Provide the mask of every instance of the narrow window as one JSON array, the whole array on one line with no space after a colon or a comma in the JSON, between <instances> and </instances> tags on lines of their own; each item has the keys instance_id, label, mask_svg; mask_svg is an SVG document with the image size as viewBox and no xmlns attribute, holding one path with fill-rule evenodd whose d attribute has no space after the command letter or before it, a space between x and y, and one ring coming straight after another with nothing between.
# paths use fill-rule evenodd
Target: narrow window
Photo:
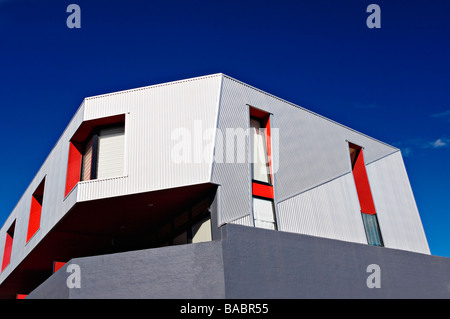
<instances>
[{"instance_id":1,"label":"narrow window","mask_svg":"<svg viewBox=\"0 0 450 319\"><path fill-rule=\"evenodd\" d=\"M10 262L12 250L13 242L15 227L15 221L14 221L7 231L6 234L5 247L3 256L2 267L2 272Z\"/></svg>"},{"instance_id":2,"label":"narrow window","mask_svg":"<svg viewBox=\"0 0 450 319\"><path fill-rule=\"evenodd\" d=\"M365 165L362 147L349 143L349 149L353 175L357 192L361 210L362 218L367 238L368 244L376 246L383 246L383 243L377 217L374 203L366 170Z\"/></svg>"},{"instance_id":3,"label":"narrow window","mask_svg":"<svg viewBox=\"0 0 450 319\"><path fill-rule=\"evenodd\" d=\"M30 240L40 227L41 216L43 200L45 184L45 178L44 178L33 194L31 200L31 205L28 224L27 236L26 243Z\"/></svg>"},{"instance_id":4,"label":"narrow window","mask_svg":"<svg viewBox=\"0 0 450 319\"><path fill-rule=\"evenodd\" d=\"M81 177L80 178L81 181L86 181L95 178L92 174L93 160L93 156L94 136L91 136L85 144L83 148L82 159Z\"/></svg>"},{"instance_id":5,"label":"narrow window","mask_svg":"<svg viewBox=\"0 0 450 319\"><path fill-rule=\"evenodd\" d=\"M251 148L251 164L252 186L252 202L255 227L277 230L277 226L275 212L273 184L273 180L271 162L270 118L269 114L250 107Z\"/></svg>"}]
</instances>

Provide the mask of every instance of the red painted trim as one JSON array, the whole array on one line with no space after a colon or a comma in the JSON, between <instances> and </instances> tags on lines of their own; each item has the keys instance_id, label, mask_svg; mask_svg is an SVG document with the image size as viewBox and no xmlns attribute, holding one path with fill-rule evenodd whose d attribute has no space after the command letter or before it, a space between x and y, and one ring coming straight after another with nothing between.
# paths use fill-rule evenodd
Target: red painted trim
<instances>
[{"instance_id":1,"label":"red painted trim","mask_svg":"<svg viewBox=\"0 0 450 319\"><path fill-rule=\"evenodd\" d=\"M252 192L253 196L258 196L266 198L274 199L274 197L273 186L269 185L266 185L258 183L253 182L252 185Z\"/></svg>"},{"instance_id":2,"label":"red painted trim","mask_svg":"<svg viewBox=\"0 0 450 319\"><path fill-rule=\"evenodd\" d=\"M265 129L265 135L268 159L270 172L270 176L272 185L273 185L273 179L272 162L272 158L271 139L270 121L270 117L268 117L266 122Z\"/></svg>"},{"instance_id":3,"label":"red painted trim","mask_svg":"<svg viewBox=\"0 0 450 319\"><path fill-rule=\"evenodd\" d=\"M270 119L270 114L264 111L250 107L250 116L256 117L257 118L261 120L263 126L264 126L266 145L267 154L268 158L270 173L271 183L273 186L273 180L272 159L271 134Z\"/></svg>"},{"instance_id":4,"label":"red painted trim","mask_svg":"<svg viewBox=\"0 0 450 319\"><path fill-rule=\"evenodd\" d=\"M57 271L67 263L64 262L60 262L54 261L53 268L53 273L57 272Z\"/></svg>"},{"instance_id":5,"label":"red painted trim","mask_svg":"<svg viewBox=\"0 0 450 319\"><path fill-rule=\"evenodd\" d=\"M16 299L24 299L29 295L25 294L17 294L16 297Z\"/></svg>"},{"instance_id":6,"label":"red painted trim","mask_svg":"<svg viewBox=\"0 0 450 319\"><path fill-rule=\"evenodd\" d=\"M250 108L250 116L252 116L256 117L260 119L265 119L269 114L267 112L251 107Z\"/></svg>"},{"instance_id":7,"label":"red painted trim","mask_svg":"<svg viewBox=\"0 0 450 319\"><path fill-rule=\"evenodd\" d=\"M365 167L364 159L363 155L363 151L361 148L357 157L353 169L353 174L362 213L371 214L371 215L376 214L373 198L371 192L370 186Z\"/></svg>"},{"instance_id":8,"label":"red painted trim","mask_svg":"<svg viewBox=\"0 0 450 319\"><path fill-rule=\"evenodd\" d=\"M2 266L2 270L1 268L2 272L10 262L11 255L13 242L13 238L7 231L6 235L5 246L3 257Z\"/></svg>"},{"instance_id":9,"label":"red painted trim","mask_svg":"<svg viewBox=\"0 0 450 319\"><path fill-rule=\"evenodd\" d=\"M66 197L73 188L80 180L81 169L82 161L82 154L81 147L77 145L72 141L70 142L69 151L66 181L65 195Z\"/></svg>"},{"instance_id":10,"label":"red painted trim","mask_svg":"<svg viewBox=\"0 0 450 319\"><path fill-rule=\"evenodd\" d=\"M41 214L42 208L42 202L38 201L34 195L32 197L31 206L28 225L27 237L26 242L28 242L33 236L40 227Z\"/></svg>"},{"instance_id":11,"label":"red painted trim","mask_svg":"<svg viewBox=\"0 0 450 319\"><path fill-rule=\"evenodd\" d=\"M84 121L77 130L75 134L72 136L71 141L73 141L81 143L85 142L95 127L96 127L121 123L125 123L125 114L118 115L112 116L85 121Z\"/></svg>"}]
</instances>

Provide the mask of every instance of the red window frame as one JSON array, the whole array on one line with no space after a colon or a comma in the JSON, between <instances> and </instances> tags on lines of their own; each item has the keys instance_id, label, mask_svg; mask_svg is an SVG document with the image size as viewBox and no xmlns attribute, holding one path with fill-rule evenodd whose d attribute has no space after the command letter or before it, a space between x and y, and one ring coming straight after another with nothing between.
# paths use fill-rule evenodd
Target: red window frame
<instances>
[{"instance_id":1,"label":"red window frame","mask_svg":"<svg viewBox=\"0 0 450 319\"><path fill-rule=\"evenodd\" d=\"M365 166L363 151L363 148L354 144L350 143L349 144L352 166L352 171L357 191L359 201L362 213L373 215L377 213L376 212L371 190Z\"/></svg>"},{"instance_id":2,"label":"red window frame","mask_svg":"<svg viewBox=\"0 0 450 319\"><path fill-rule=\"evenodd\" d=\"M66 179L65 196L67 196L81 179L81 175L83 154L83 148L84 144L94 130L98 127L102 126L122 123L125 124L125 114L120 114L118 115L96 119L83 122L78 129L69 142L69 149Z\"/></svg>"},{"instance_id":3,"label":"red window frame","mask_svg":"<svg viewBox=\"0 0 450 319\"><path fill-rule=\"evenodd\" d=\"M271 141L270 118L270 114L261 110L251 107L250 108L250 117L260 121L261 126L264 130L266 146L268 163L269 169L269 183L252 179L252 198L258 198L268 200L272 202L274 210L273 212L274 216L274 223L275 229L278 229L275 210L275 198L273 184L274 184L272 164L272 152Z\"/></svg>"},{"instance_id":4,"label":"red window frame","mask_svg":"<svg viewBox=\"0 0 450 319\"><path fill-rule=\"evenodd\" d=\"M28 242L34 235L40 227L43 200L45 184L45 177L33 194L31 200L31 205L29 217L26 242Z\"/></svg>"},{"instance_id":5,"label":"red window frame","mask_svg":"<svg viewBox=\"0 0 450 319\"><path fill-rule=\"evenodd\" d=\"M11 257L14 236L15 226L15 220L11 225L6 233L5 247L3 257L2 263L2 267L1 271L2 271L9 265Z\"/></svg>"}]
</instances>

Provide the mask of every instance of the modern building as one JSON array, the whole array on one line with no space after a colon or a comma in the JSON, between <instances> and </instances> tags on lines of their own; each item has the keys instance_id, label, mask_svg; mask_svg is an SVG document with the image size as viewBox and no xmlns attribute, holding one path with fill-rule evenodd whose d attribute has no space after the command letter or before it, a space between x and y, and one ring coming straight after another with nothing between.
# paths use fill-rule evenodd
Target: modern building
<instances>
[{"instance_id":1,"label":"modern building","mask_svg":"<svg viewBox=\"0 0 450 319\"><path fill-rule=\"evenodd\" d=\"M134 89L86 98L0 230L0 298L186 298L409 297L449 297L450 259L431 255L400 150L331 120L222 74L206 76ZM69 265L78 265L81 272L81 289L67 284ZM382 287L368 287L369 265L377 265L381 271Z\"/></svg>"}]
</instances>

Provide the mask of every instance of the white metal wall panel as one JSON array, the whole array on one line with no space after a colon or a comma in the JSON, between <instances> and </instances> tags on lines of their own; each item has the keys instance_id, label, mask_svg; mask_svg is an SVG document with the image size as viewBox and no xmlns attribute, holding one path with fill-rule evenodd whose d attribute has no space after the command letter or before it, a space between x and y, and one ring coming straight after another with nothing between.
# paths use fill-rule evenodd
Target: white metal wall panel
<instances>
[{"instance_id":1,"label":"white metal wall panel","mask_svg":"<svg viewBox=\"0 0 450 319\"><path fill-rule=\"evenodd\" d=\"M397 149L307 110L226 76L224 75L219 114L218 128L223 132L228 128L238 128L247 129L249 125L249 105L263 110L271 114L271 130L278 129L279 143L272 139L273 151L273 164L276 171L275 178L275 187L278 201L284 200L350 172L348 144L347 140L364 147L366 161L370 162L397 151ZM249 171L249 164L219 164L215 163L212 180L224 186L223 196L224 200L223 214L219 220L221 224L237 219L250 213L251 189Z\"/></svg>"},{"instance_id":2,"label":"white metal wall panel","mask_svg":"<svg viewBox=\"0 0 450 319\"><path fill-rule=\"evenodd\" d=\"M14 220L16 220L14 239L10 263L3 272L0 273L0 284L39 242L60 219L66 211L62 207L70 208L64 205L65 180L66 176L69 145L70 138L75 132L83 120L84 110L84 103L82 103L77 112L48 156L26 190L6 221L3 225L0 231L0 255L3 259L3 254L6 232ZM39 229L27 244L26 242L29 215L31 206L31 196L44 178L46 177L40 225Z\"/></svg>"},{"instance_id":3,"label":"white metal wall panel","mask_svg":"<svg viewBox=\"0 0 450 319\"><path fill-rule=\"evenodd\" d=\"M77 202L88 201L97 198L106 198L120 196L124 194L128 194L128 177L124 176L112 178L99 179L81 182L77 184Z\"/></svg>"},{"instance_id":4,"label":"white metal wall panel","mask_svg":"<svg viewBox=\"0 0 450 319\"><path fill-rule=\"evenodd\" d=\"M213 137L208 143L207 134L213 132L216 125L220 87L222 75L214 75L98 96L85 99L17 205L0 231L0 256L3 257L6 231L12 222L16 219L16 228L10 265L0 275L1 283L9 274L77 201L82 201L206 182L210 180L213 154ZM126 114L125 133L125 144L124 173L121 177L79 182L65 199L65 183L67 168L69 141L83 121L116 115ZM205 134L204 143L200 145L203 157L187 163L173 163L170 153L175 142L171 137L173 131L181 128L192 134L192 141L198 137L193 134ZM46 175L46 180L40 228L30 242L25 243L32 193Z\"/></svg>"},{"instance_id":5,"label":"white metal wall panel","mask_svg":"<svg viewBox=\"0 0 450 319\"><path fill-rule=\"evenodd\" d=\"M429 248L417 207L405 168L402 157L400 152L398 152L367 165L367 172L373 196L383 240L386 247L406 250L428 254L430 254Z\"/></svg>"},{"instance_id":6,"label":"white metal wall panel","mask_svg":"<svg viewBox=\"0 0 450 319\"><path fill-rule=\"evenodd\" d=\"M298 195L283 201L278 204L279 226L279 230L340 240L367 244L367 241L361 216L359 204L352 174L348 173L327 183L323 184Z\"/></svg>"},{"instance_id":7,"label":"white metal wall panel","mask_svg":"<svg viewBox=\"0 0 450 319\"><path fill-rule=\"evenodd\" d=\"M16 219L16 229L10 265L0 275L1 283L15 267L39 242L76 202L202 183L210 181L222 186L219 224L230 222L252 226L250 166L247 158L243 163L212 162L214 152L218 152L220 146L214 143L213 137L235 128L247 129L249 125L248 104L271 113L271 128L279 128L280 143L273 146L274 166L280 168L275 177L275 193L277 197L280 230L292 231L358 242L365 241L361 219L355 217L356 190L352 189L347 140L364 147L369 177L372 186L382 232L388 246L427 252L426 237L412 235L423 231L411 192L403 164L397 155L379 159L398 150L280 99L221 74L208 76L86 98L0 231L0 256L3 257L6 230ZM124 176L81 182L65 199L65 183L70 140L83 121L125 113L124 158ZM32 194L44 177L46 178L40 228L30 242L25 243ZM172 149L181 142L172 134L181 130L190 134L192 156L184 163L173 162ZM391 194L396 192L400 202L395 204ZM246 138L244 143L246 155L250 144ZM401 185L399 190L393 187L398 181Z\"/></svg>"},{"instance_id":8,"label":"white metal wall panel","mask_svg":"<svg viewBox=\"0 0 450 319\"><path fill-rule=\"evenodd\" d=\"M244 145L245 155L243 163L240 158L242 154L238 154L239 148L237 138L232 153L227 151L226 145L227 135L230 142L231 132L239 134L239 129L243 131L249 128L249 110L243 102L242 89L233 82L224 77L221 92L219 115L217 123L218 129L215 148L215 161L213 167L213 172L211 178L212 182L221 185L221 209L218 218L219 225L236 220L250 214L251 210L251 201L250 164L248 160L249 154L249 140L248 135L245 139ZM226 157L234 159L229 161Z\"/></svg>"},{"instance_id":9,"label":"white metal wall panel","mask_svg":"<svg viewBox=\"0 0 450 319\"><path fill-rule=\"evenodd\" d=\"M252 218L252 217L250 214L230 222L232 224L234 224L246 226L254 226Z\"/></svg>"},{"instance_id":10,"label":"white metal wall panel","mask_svg":"<svg viewBox=\"0 0 450 319\"><path fill-rule=\"evenodd\" d=\"M125 131L125 173L128 193L135 193L202 183L210 181L214 141L210 134L214 133L216 125L221 74L141 88L88 98L86 100L85 120L121 114L126 114ZM174 161L172 151L180 145L181 137L177 133L181 134L185 133L189 135L188 141L191 145L191 156L187 156L187 161L181 162L178 158ZM102 187L102 183L97 183L98 187ZM93 193L92 199L96 198Z\"/></svg>"}]
</instances>

